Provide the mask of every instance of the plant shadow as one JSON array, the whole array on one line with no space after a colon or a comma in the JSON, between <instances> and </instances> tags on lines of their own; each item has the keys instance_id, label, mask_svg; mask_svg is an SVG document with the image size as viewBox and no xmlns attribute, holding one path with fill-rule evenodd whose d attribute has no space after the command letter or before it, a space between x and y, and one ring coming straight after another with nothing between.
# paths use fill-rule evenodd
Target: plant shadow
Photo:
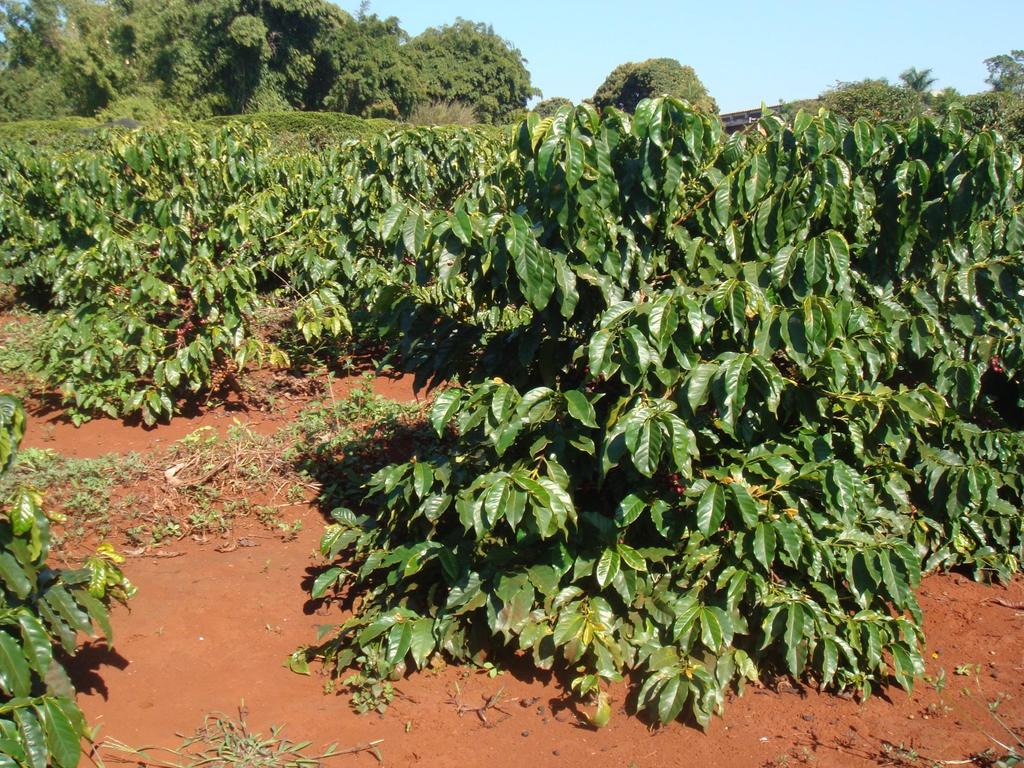
<instances>
[{"instance_id":1,"label":"plant shadow","mask_svg":"<svg viewBox=\"0 0 1024 768\"><path fill-rule=\"evenodd\" d=\"M77 693L86 695L97 694L107 701L109 694L109 690L99 671L104 667L113 667L119 670L127 668L129 661L103 640L90 640L78 649L75 655L66 661L66 670Z\"/></svg>"}]
</instances>

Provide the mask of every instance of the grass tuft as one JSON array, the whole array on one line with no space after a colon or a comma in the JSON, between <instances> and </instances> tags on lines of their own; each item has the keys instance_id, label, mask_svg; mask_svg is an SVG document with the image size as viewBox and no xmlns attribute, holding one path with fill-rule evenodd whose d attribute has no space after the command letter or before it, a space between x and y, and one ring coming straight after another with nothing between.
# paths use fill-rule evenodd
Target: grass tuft
<instances>
[{"instance_id":1,"label":"grass tuft","mask_svg":"<svg viewBox=\"0 0 1024 768\"><path fill-rule=\"evenodd\" d=\"M330 743L321 754L309 754L310 741L294 742L284 736L282 726L272 726L269 735L265 736L250 729L247 723L248 712L243 701L236 720L220 713L209 714L194 736L185 738L179 747L172 749L156 747L131 747L115 739L108 739L98 745L97 749L108 752L107 758L115 761L163 768L318 768L325 759L364 752L370 753L383 765L383 759L379 749L382 740L375 740L345 748Z\"/></svg>"}]
</instances>

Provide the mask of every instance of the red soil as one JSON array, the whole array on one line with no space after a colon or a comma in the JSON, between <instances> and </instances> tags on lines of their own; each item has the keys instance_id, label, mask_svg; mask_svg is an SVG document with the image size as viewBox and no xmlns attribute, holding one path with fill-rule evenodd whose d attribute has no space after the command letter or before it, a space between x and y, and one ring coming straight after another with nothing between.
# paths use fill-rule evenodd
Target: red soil
<instances>
[{"instance_id":1,"label":"red soil","mask_svg":"<svg viewBox=\"0 0 1024 768\"><path fill-rule=\"evenodd\" d=\"M713 720L707 734L678 723L653 731L633 715L625 686L613 690L615 714L607 728L596 732L584 727L564 690L554 681L508 671L492 679L478 671L454 667L414 675L396 684L400 693L385 717L354 715L345 696L323 695L323 678L298 676L281 666L290 651L315 639L317 625L339 622L340 609L309 604L306 594L323 519L314 509L300 509L303 530L289 543L260 531L234 531L248 543L223 553L214 543L177 542L162 550L163 557L130 557L124 569L140 590L128 609L114 609L115 651L100 644L88 644L74 663L82 707L101 735L134 745L175 746L214 710L233 715L244 699L251 727L266 734L271 724L284 725L287 738L346 747L378 739L386 766L454 766L639 766L715 765L730 766L800 765L843 766L931 764L898 762L886 744L914 750L926 760L961 760L994 745L988 734L1007 743L1011 738L988 712L988 703L1002 697L997 713L1011 729L1024 725L1024 613L1011 606L1024 600L1024 579L1007 588L982 586L956 575L929 576L919 591L926 618L928 674L946 670L944 692L920 681L911 697L896 689L862 703L791 687L775 691L752 688L729 703L723 718ZM102 419L76 429L54 416L33 420L27 441L77 456L151 449L206 425L221 426L236 417L271 431L292 417L297 405L272 414L214 411L151 430ZM487 721L456 706L477 707L501 689L500 710L487 710ZM391 397L412 398L408 380L375 382ZM375 766L377 760L366 752L333 759L338 765ZM339 396L352 383L339 382Z\"/></svg>"},{"instance_id":2,"label":"red soil","mask_svg":"<svg viewBox=\"0 0 1024 768\"><path fill-rule=\"evenodd\" d=\"M96 418L76 427L62 411L42 408L30 409L31 416L23 443L25 447L53 448L73 458L91 458L110 453L146 452L165 447L202 427L212 427L220 434L236 420L243 421L259 434L271 434L289 422L308 400L304 398L284 399L277 408L263 410L231 401L223 408L199 409L175 418L169 423L146 427L139 421L128 421L109 418ZM374 392L400 402L416 400L412 376L396 376L392 378L378 377L372 379ZM361 376L335 379L331 383L331 396L339 400L366 382Z\"/></svg>"},{"instance_id":3,"label":"red soil","mask_svg":"<svg viewBox=\"0 0 1024 768\"><path fill-rule=\"evenodd\" d=\"M136 745L176 746L175 732L190 733L213 709L233 715L244 698L251 727L267 734L271 725L286 724L287 737L350 746L379 739L386 766L557 766L794 765L848 766L883 765L884 743L901 744L933 759L958 760L992 745L985 733L1007 740L987 711L987 702L1005 696L998 712L1012 728L1024 721L1024 646L1020 632L1024 619L1016 610L984 601L995 596L1012 602L1024 599L1024 583L1004 592L948 576L927 578L921 592L929 641L929 673L945 668L948 685L941 696L921 681L912 697L896 689L862 704L811 691L751 689L728 704L724 718L714 720L707 734L678 723L653 731L623 710L626 689L616 689L616 715L602 732L583 728L563 690L553 681L504 673L495 678L460 668L416 674L397 684L400 694L385 717L353 715L344 696L322 694L320 678L298 676L281 666L288 653L314 638L317 625L339 621L338 611L309 606L304 588L320 525L318 514L304 515L305 529L293 543L261 538L258 546L220 554L211 547L182 546L180 557L130 560L127 571L140 589L129 611L115 610L116 652L89 647L80 656L78 680L89 686L79 699L91 722L102 725L101 735ZM489 709L486 724L472 711L460 716L452 699L459 685L462 705L474 708L503 688L505 713ZM363 754L337 759L351 765L376 766L373 756ZM956 676L955 666L980 663L980 675Z\"/></svg>"}]
</instances>

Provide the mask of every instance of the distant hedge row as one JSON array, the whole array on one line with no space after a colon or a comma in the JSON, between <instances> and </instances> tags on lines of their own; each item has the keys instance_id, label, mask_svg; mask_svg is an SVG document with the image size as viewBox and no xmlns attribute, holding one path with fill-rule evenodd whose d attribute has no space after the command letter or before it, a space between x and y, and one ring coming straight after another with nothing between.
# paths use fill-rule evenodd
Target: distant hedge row
<instances>
[{"instance_id":1,"label":"distant hedge row","mask_svg":"<svg viewBox=\"0 0 1024 768\"><path fill-rule=\"evenodd\" d=\"M215 117L196 123L194 127L215 129L225 126L244 126L261 124L276 147L290 149L325 146L351 139L370 138L401 125L393 121L376 118L366 119L347 114L330 112L279 112L249 114ZM97 143L97 136L103 129L124 130L124 125L100 121L93 118L70 117L54 120L36 120L0 123L0 142L15 142L73 150L91 147Z\"/></svg>"},{"instance_id":2,"label":"distant hedge row","mask_svg":"<svg viewBox=\"0 0 1024 768\"><path fill-rule=\"evenodd\" d=\"M330 146L351 139L370 139L393 129L400 128L402 123L380 118L365 118L337 112L293 112L258 113L215 117L195 123L193 127L215 130L225 126L262 126L262 134L269 138L275 149L289 151ZM70 117L54 120L35 120L0 123L0 143L22 143L71 151L76 150L103 147L101 132L108 130L126 130L123 124L104 122L93 118ZM478 133L496 139L508 130L504 126L477 126L473 129ZM145 124L146 128L161 127Z\"/></svg>"},{"instance_id":3,"label":"distant hedge row","mask_svg":"<svg viewBox=\"0 0 1024 768\"><path fill-rule=\"evenodd\" d=\"M257 113L215 117L199 122L199 126L219 127L263 124L267 133L277 138L278 142L292 147L307 144L320 146L350 139L370 138L400 125L394 121L380 118L363 118L348 114L332 112L310 112L288 111L289 112Z\"/></svg>"}]
</instances>

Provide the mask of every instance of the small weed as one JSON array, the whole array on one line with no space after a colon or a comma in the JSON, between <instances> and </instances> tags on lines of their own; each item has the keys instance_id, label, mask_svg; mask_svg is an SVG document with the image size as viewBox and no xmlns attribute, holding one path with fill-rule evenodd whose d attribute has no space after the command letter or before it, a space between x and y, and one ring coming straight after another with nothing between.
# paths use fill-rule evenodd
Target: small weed
<instances>
[{"instance_id":1,"label":"small weed","mask_svg":"<svg viewBox=\"0 0 1024 768\"><path fill-rule=\"evenodd\" d=\"M933 676L926 674L922 677L927 684L935 690L937 694L941 696L947 685L947 681L945 669L941 668L937 674L938 675Z\"/></svg>"},{"instance_id":2,"label":"small weed","mask_svg":"<svg viewBox=\"0 0 1024 768\"><path fill-rule=\"evenodd\" d=\"M368 380L365 386L355 389L344 399L311 407L300 414L293 431L292 446L286 455L298 470L320 484L320 503L327 508L358 504L363 496L362 486L366 479L382 466L422 445L433 445L437 438L424 426L420 405L398 403L374 394Z\"/></svg>"},{"instance_id":3,"label":"small weed","mask_svg":"<svg viewBox=\"0 0 1024 768\"><path fill-rule=\"evenodd\" d=\"M229 528L227 520L230 515L226 515L220 511L210 508L203 510L198 510L190 514L188 518L189 527L192 533L201 535L222 534L226 532Z\"/></svg>"},{"instance_id":4,"label":"small weed","mask_svg":"<svg viewBox=\"0 0 1024 768\"><path fill-rule=\"evenodd\" d=\"M293 503L301 503L305 500L307 492L306 488L307 487L300 483L292 483L289 487L286 493L286 501Z\"/></svg>"},{"instance_id":5,"label":"small weed","mask_svg":"<svg viewBox=\"0 0 1024 768\"><path fill-rule=\"evenodd\" d=\"M916 750L901 743L897 745L898 744L882 743L881 756L884 760L883 765L896 766L900 768L915 768L920 764L922 759L920 755Z\"/></svg>"},{"instance_id":6,"label":"small weed","mask_svg":"<svg viewBox=\"0 0 1024 768\"><path fill-rule=\"evenodd\" d=\"M78 541L88 536L106 537L112 530L111 511L129 508L134 500L127 497L115 503L112 492L117 487L134 483L146 476L149 471L139 454L118 455L111 454L89 459L67 457L52 450L27 448L19 453L17 467L0 485L0 497L6 497L17 483L44 492L48 504L66 517L60 527L58 540L62 546Z\"/></svg>"},{"instance_id":7,"label":"small weed","mask_svg":"<svg viewBox=\"0 0 1024 768\"><path fill-rule=\"evenodd\" d=\"M283 541L292 541L296 539L298 534L302 529L302 521L297 519L288 524L282 522L277 525L278 529L282 535Z\"/></svg>"},{"instance_id":8,"label":"small weed","mask_svg":"<svg viewBox=\"0 0 1024 768\"><path fill-rule=\"evenodd\" d=\"M146 525L131 526L125 530L125 534L131 544L138 548L150 542L148 529Z\"/></svg>"},{"instance_id":9,"label":"small weed","mask_svg":"<svg viewBox=\"0 0 1024 768\"><path fill-rule=\"evenodd\" d=\"M489 678L493 679L502 674L504 674L504 670L501 669L496 665L488 660L483 663L476 665L479 671L486 674Z\"/></svg>"},{"instance_id":10,"label":"small weed","mask_svg":"<svg viewBox=\"0 0 1024 768\"><path fill-rule=\"evenodd\" d=\"M9 316L8 320L0 327L0 372L15 379L20 390L19 395L29 391L37 391L45 388L41 372L46 350L45 338L49 320L48 315L19 311Z\"/></svg>"},{"instance_id":11,"label":"small weed","mask_svg":"<svg viewBox=\"0 0 1024 768\"><path fill-rule=\"evenodd\" d=\"M172 519L166 519L150 527L150 536L154 544L159 544L168 539L180 539L184 534L182 527L178 522Z\"/></svg>"},{"instance_id":12,"label":"small weed","mask_svg":"<svg viewBox=\"0 0 1024 768\"><path fill-rule=\"evenodd\" d=\"M368 646L363 653L355 658L356 671L342 681L351 695L350 705L357 714L365 714L375 711L383 716L394 697L394 688L390 679L393 674L392 668L384 661L382 653L373 646Z\"/></svg>"},{"instance_id":13,"label":"small weed","mask_svg":"<svg viewBox=\"0 0 1024 768\"><path fill-rule=\"evenodd\" d=\"M1006 693L998 693L993 699L987 702L988 711L995 715L999 708L1006 699L1011 698Z\"/></svg>"},{"instance_id":14,"label":"small weed","mask_svg":"<svg viewBox=\"0 0 1024 768\"><path fill-rule=\"evenodd\" d=\"M282 521L280 509L276 507L268 505L260 505L255 508L258 521L264 526L270 529L275 529Z\"/></svg>"}]
</instances>

